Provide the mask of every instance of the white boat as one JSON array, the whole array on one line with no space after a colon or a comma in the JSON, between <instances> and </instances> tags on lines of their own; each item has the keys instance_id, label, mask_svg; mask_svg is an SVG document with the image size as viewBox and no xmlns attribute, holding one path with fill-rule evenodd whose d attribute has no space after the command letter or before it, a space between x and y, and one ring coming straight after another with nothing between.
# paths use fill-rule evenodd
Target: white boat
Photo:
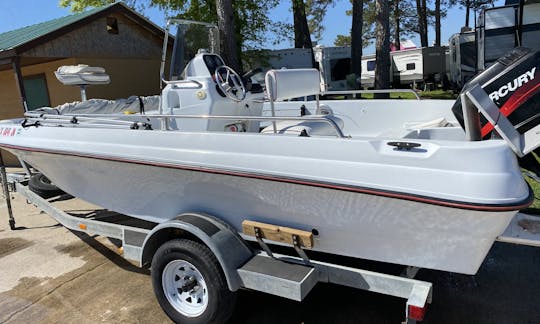
<instances>
[{"instance_id":1,"label":"white boat","mask_svg":"<svg viewBox=\"0 0 540 324\"><path fill-rule=\"evenodd\" d=\"M272 105L306 105L312 116L261 118L263 94L248 94L239 78L218 55L200 51L184 69L185 80L168 81L162 92L160 109L140 114L50 114L48 110L28 114L26 118L0 121L0 146L39 170L66 192L111 210L140 219L158 223L172 219L185 212L203 212L222 219L240 232L242 220L252 220L310 231L315 235L314 250L335 254L412 266L470 274L476 272L496 237L502 233L518 210L528 206L532 200L532 192L522 177L516 157L505 140L469 141L451 114L449 101L409 101L405 100L280 102L278 100L317 94L320 84L318 71L308 69L270 71L266 78ZM268 119L274 124L259 133L259 121Z\"/></svg>"}]
</instances>

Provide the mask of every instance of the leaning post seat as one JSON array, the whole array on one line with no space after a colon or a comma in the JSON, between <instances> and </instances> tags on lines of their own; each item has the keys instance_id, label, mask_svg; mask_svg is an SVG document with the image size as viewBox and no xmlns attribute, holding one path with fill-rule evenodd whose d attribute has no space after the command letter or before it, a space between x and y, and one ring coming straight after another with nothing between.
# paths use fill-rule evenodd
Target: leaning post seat
<instances>
[{"instance_id":1,"label":"leaning post seat","mask_svg":"<svg viewBox=\"0 0 540 324\"><path fill-rule=\"evenodd\" d=\"M306 97L312 95L316 95L317 105L317 111L319 111L320 77L319 71L316 69L281 69L277 70L269 70L265 76L265 82L267 94L271 107L271 111L272 117L275 117L275 111L274 102L280 100L302 97ZM272 123L274 133L277 133L276 123L274 120Z\"/></svg>"},{"instance_id":2,"label":"leaning post seat","mask_svg":"<svg viewBox=\"0 0 540 324\"><path fill-rule=\"evenodd\" d=\"M91 85L110 84L110 76L106 73L104 68L100 67L92 67L82 64L74 66L60 66L55 72L55 76L62 84L67 85L79 86L81 93L81 100L86 102L86 86Z\"/></svg>"},{"instance_id":3,"label":"leaning post seat","mask_svg":"<svg viewBox=\"0 0 540 324\"><path fill-rule=\"evenodd\" d=\"M268 97L270 101L274 101L316 95L320 95L320 75L318 69L281 69L279 70L269 70L266 74L265 81Z\"/></svg>"}]
</instances>

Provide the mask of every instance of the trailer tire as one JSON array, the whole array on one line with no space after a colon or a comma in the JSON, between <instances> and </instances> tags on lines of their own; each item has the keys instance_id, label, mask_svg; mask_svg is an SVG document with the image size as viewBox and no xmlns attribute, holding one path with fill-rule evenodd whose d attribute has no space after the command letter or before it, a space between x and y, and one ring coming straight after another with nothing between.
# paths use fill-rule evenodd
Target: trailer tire
<instances>
[{"instance_id":1,"label":"trailer tire","mask_svg":"<svg viewBox=\"0 0 540 324\"><path fill-rule=\"evenodd\" d=\"M151 269L152 282L155 295L160 305L170 319L177 323L201 324L206 323L224 323L232 314L236 300L236 294L228 289L224 274L216 257L206 246L198 242L186 239L175 239L165 243L158 248L152 260Z\"/></svg>"},{"instance_id":2,"label":"trailer tire","mask_svg":"<svg viewBox=\"0 0 540 324\"><path fill-rule=\"evenodd\" d=\"M46 176L41 173L37 173L30 178L28 185L30 190L37 194L43 198L50 198L56 196L62 195L64 192L50 181Z\"/></svg>"}]
</instances>

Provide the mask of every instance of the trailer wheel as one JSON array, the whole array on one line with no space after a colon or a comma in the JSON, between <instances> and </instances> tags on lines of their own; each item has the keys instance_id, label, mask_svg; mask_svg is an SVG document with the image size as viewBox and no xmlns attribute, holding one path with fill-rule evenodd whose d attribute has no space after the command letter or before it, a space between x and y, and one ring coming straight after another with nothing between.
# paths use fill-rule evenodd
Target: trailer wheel
<instances>
[{"instance_id":1,"label":"trailer wheel","mask_svg":"<svg viewBox=\"0 0 540 324\"><path fill-rule=\"evenodd\" d=\"M223 323L231 316L236 300L236 294L229 290L219 263L214 254L203 244L185 239L176 239L165 243L157 250L153 258L151 268L153 289L159 304L168 316L176 323Z\"/></svg>"},{"instance_id":2,"label":"trailer wheel","mask_svg":"<svg viewBox=\"0 0 540 324\"><path fill-rule=\"evenodd\" d=\"M30 190L34 192L43 198L50 198L56 196L62 195L64 192L50 181L46 176L41 173L37 173L30 178L28 185Z\"/></svg>"}]
</instances>

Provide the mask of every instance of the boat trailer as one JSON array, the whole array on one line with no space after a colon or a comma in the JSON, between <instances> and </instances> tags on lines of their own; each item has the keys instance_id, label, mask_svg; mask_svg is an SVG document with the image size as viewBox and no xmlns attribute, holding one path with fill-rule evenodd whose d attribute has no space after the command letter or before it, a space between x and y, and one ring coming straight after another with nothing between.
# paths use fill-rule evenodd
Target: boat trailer
<instances>
[{"instance_id":1,"label":"boat trailer","mask_svg":"<svg viewBox=\"0 0 540 324\"><path fill-rule=\"evenodd\" d=\"M370 271L329 263L311 260L303 250L313 248L313 233L264 223L260 223L247 220L243 222L243 233L239 234L215 217L201 213L191 213L183 214L172 220L159 224L133 225L133 217L128 225L119 221L109 221L104 217L72 214L55 207L52 201L41 197L28 188L29 175L22 173L6 173L2 162L0 173L9 215L9 223L12 230L17 229L10 202L10 192L16 192L33 205L53 218L66 228L92 235L97 235L120 240L123 244L121 250L125 259L135 262L142 267L149 267L159 248L174 239L185 238L199 242L208 247L218 261L225 276L228 289L233 292L243 288L263 292L301 302L314 286L319 282L336 284L402 298L406 299L405 318L404 323L415 323L423 320L428 305L432 298L432 283L413 279L419 268L407 267L400 276ZM503 242L540 247L540 221L538 217L518 213L505 231L497 240ZM267 243L276 243L293 247L299 256L274 254ZM245 241L246 236L254 236L260 248L253 249Z\"/></svg>"},{"instance_id":2,"label":"boat trailer","mask_svg":"<svg viewBox=\"0 0 540 324\"><path fill-rule=\"evenodd\" d=\"M410 267L400 276L391 275L334 264L309 259L304 250L313 247L313 233L274 225L249 221L243 221L243 233L239 235L229 226L211 215L200 213L183 214L175 219L160 224L133 226L133 217L128 225L115 221L106 220L107 216L94 216L71 214L53 205L54 198L45 199L30 190L28 185L29 177L23 173L7 173L2 165L0 169L9 215L9 223L12 230L18 229L10 206L10 193L16 192L36 207L70 230L117 239L122 242L123 257L143 267L149 267L157 250L173 238L188 238L206 245L216 257L225 276L229 290L234 291L244 288L267 293L301 302L318 282L332 283L406 299L405 319L404 323L415 323L422 320L432 296L432 283L413 279L419 269ZM273 253L267 243L276 243L291 246L298 252L298 256ZM254 236L261 248L251 248L243 237Z\"/></svg>"}]
</instances>

